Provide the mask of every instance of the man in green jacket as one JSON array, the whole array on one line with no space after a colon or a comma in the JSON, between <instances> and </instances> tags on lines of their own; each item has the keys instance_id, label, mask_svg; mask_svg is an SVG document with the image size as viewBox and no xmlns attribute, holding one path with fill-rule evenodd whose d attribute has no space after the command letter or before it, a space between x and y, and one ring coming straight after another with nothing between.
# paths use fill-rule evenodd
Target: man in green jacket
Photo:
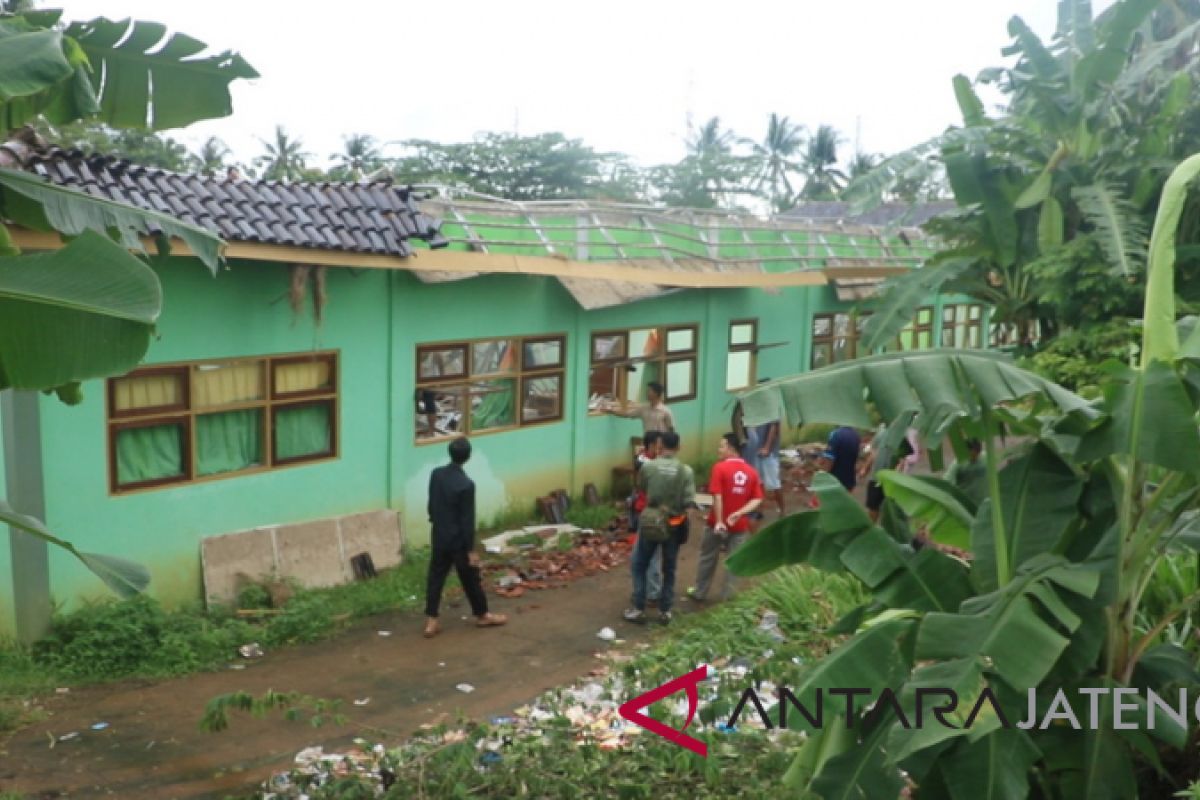
<instances>
[{"instance_id":1,"label":"man in green jacket","mask_svg":"<svg viewBox=\"0 0 1200 800\"><path fill-rule=\"evenodd\" d=\"M652 557L661 547L663 580L659 601L660 622L671 622L676 568L680 541L676 529L687 522L687 511L696 504L693 469L676 458L681 439L677 433L668 430L661 437L662 452L659 457L644 464L638 473L637 486L646 493L647 505L639 520L638 540L632 556L633 589L632 606L624 612L624 618L630 622L645 623L647 573Z\"/></svg>"}]
</instances>

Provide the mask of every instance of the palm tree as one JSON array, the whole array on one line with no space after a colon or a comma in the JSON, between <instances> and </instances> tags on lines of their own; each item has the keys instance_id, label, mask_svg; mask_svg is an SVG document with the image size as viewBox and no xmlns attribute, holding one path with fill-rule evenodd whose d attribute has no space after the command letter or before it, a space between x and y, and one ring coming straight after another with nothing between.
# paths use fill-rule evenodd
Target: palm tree
<instances>
[{"instance_id":1,"label":"palm tree","mask_svg":"<svg viewBox=\"0 0 1200 800\"><path fill-rule=\"evenodd\" d=\"M231 150L220 138L213 136L205 140L198 150L188 157L189 168L204 175L213 175L222 173L228 168L227 159L231 154Z\"/></svg>"},{"instance_id":2,"label":"palm tree","mask_svg":"<svg viewBox=\"0 0 1200 800\"><path fill-rule=\"evenodd\" d=\"M703 159L729 155L736 138L732 131L721 131L720 119L717 115L707 121L698 131L690 134L687 141L687 148L690 155Z\"/></svg>"},{"instance_id":3,"label":"palm tree","mask_svg":"<svg viewBox=\"0 0 1200 800\"><path fill-rule=\"evenodd\" d=\"M800 171L807 179L800 193L801 198L812 200L830 200L834 198L847 181L846 175L835 167L837 160L837 147L845 141L832 126L823 124L819 126L814 135L809 138L805 151L802 157Z\"/></svg>"},{"instance_id":4,"label":"palm tree","mask_svg":"<svg viewBox=\"0 0 1200 800\"><path fill-rule=\"evenodd\" d=\"M276 125L274 142L262 140L265 150L264 154L255 159L255 163L264 167L263 178L267 180L289 181L302 178L306 171L306 160L313 155L303 150L303 142L298 138L292 138L281 125Z\"/></svg>"},{"instance_id":5,"label":"palm tree","mask_svg":"<svg viewBox=\"0 0 1200 800\"><path fill-rule=\"evenodd\" d=\"M761 194L766 190L766 196L776 211L784 211L793 204L794 192L788 174L800 171L800 165L795 159L804 143L804 130L802 125L790 122L789 118L772 113L769 119L767 135L761 144L750 142L757 171L755 191Z\"/></svg>"},{"instance_id":6,"label":"palm tree","mask_svg":"<svg viewBox=\"0 0 1200 800\"><path fill-rule=\"evenodd\" d=\"M848 166L848 177L852 181L868 173L877 166L880 160L880 156L876 154L867 153L859 151L855 153Z\"/></svg>"},{"instance_id":7,"label":"palm tree","mask_svg":"<svg viewBox=\"0 0 1200 800\"><path fill-rule=\"evenodd\" d=\"M334 170L330 172L332 177L357 181L362 179L364 175L377 171L382 166L383 160L376 138L366 134L352 134L343 138L343 150L330 156L335 162Z\"/></svg>"}]
</instances>

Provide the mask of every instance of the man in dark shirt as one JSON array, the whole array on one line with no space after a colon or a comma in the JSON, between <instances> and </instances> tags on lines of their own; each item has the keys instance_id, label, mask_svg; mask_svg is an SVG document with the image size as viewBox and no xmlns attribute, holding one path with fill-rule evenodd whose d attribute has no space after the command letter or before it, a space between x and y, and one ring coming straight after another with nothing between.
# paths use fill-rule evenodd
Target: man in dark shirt
<instances>
[{"instance_id":1,"label":"man in dark shirt","mask_svg":"<svg viewBox=\"0 0 1200 800\"><path fill-rule=\"evenodd\" d=\"M466 438L457 438L449 444L450 464L435 469L430 478L428 512L432 526L430 563L427 577L425 638L431 638L440 632L438 613L443 586L451 567L455 568L479 627L503 625L507 620L506 615L489 613L486 596L483 592L478 556L474 551L475 537L475 485L462 468L471 455L471 445Z\"/></svg>"},{"instance_id":2,"label":"man in dark shirt","mask_svg":"<svg viewBox=\"0 0 1200 800\"><path fill-rule=\"evenodd\" d=\"M856 485L857 462L860 451L861 440L857 431L853 428L846 426L842 426L835 429L831 434L828 441L827 451L832 461L829 471L848 491L852 491Z\"/></svg>"}]
</instances>

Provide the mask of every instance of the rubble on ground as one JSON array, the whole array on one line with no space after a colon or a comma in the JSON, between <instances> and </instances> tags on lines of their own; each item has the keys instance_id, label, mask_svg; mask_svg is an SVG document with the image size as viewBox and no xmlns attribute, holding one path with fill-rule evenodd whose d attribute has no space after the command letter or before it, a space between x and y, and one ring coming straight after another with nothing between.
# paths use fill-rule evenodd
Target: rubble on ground
<instances>
[{"instance_id":1,"label":"rubble on ground","mask_svg":"<svg viewBox=\"0 0 1200 800\"><path fill-rule=\"evenodd\" d=\"M610 570L627 562L632 546L629 536L610 532L602 534L580 530L566 549L560 549L563 543L562 536L573 535L555 525L532 529L531 535L544 539L542 547L534 547L512 554L488 558L483 567L484 573L496 593L502 597L515 598L523 596L527 591L561 587L578 578Z\"/></svg>"},{"instance_id":2,"label":"rubble on ground","mask_svg":"<svg viewBox=\"0 0 1200 800\"><path fill-rule=\"evenodd\" d=\"M403 765L425 757L434 748L460 744L473 747L478 754L476 768L481 775L503 762L506 748L518 740L538 739L549 742L550 732L564 729L577 746L609 751L628 750L639 746L639 740L655 738L639 726L623 719L617 710L620 704L656 686L661 676L645 676L628 666L634 656L619 649L595 653L600 663L586 678L569 687L546 692L531 703L515 710L512 715L492 717L487 726L470 723L460 727L421 725L424 733L392 750L357 738L353 747L337 753L325 753L321 747L308 747L295 756L296 766L289 772L276 774L263 786L262 800L299 800L316 788L354 775L373 787L376 796L381 796L394 784ZM753 682L768 714L774 718L777 687L771 680L754 680L754 669L776 655L770 648L753 655L716 658L708 664L708 679L699 686L700 712L687 729L691 735L707 731L734 737L747 730L783 746L795 742L796 733L778 729L768 730L757 713L742 713L734 727L726 727L727 718L707 715L703 710L715 707L717 700L733 701ZM686 694L681 692L661 701L678 729L689 712ZM761 613L759 630L772 640L779 615L766 609ZM634 647L644 650L648 645L641 643ZM664 718L655 710L653 717Z\"/></svg>"}]
</instances>

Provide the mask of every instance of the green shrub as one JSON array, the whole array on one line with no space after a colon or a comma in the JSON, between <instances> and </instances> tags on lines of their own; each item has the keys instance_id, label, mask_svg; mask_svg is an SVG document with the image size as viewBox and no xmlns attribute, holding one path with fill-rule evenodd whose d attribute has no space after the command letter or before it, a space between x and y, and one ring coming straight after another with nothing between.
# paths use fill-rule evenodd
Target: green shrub
<instances>
[{"instance_id":1,"label":"green shrub","mask_svg":"<svg viewBox=\"0 0 1200 800\"><path fill-rule=\"evenodd\" d=\"M1140 323L1119 319L1065 332L1054 338L1047 346L1024 361L1023 366L1073 391L1095 394L1104 375L1101 367L1106 361L1115 360L1127 364L1137 351L1142 333Z\"/></svg>"}]
</instances>

